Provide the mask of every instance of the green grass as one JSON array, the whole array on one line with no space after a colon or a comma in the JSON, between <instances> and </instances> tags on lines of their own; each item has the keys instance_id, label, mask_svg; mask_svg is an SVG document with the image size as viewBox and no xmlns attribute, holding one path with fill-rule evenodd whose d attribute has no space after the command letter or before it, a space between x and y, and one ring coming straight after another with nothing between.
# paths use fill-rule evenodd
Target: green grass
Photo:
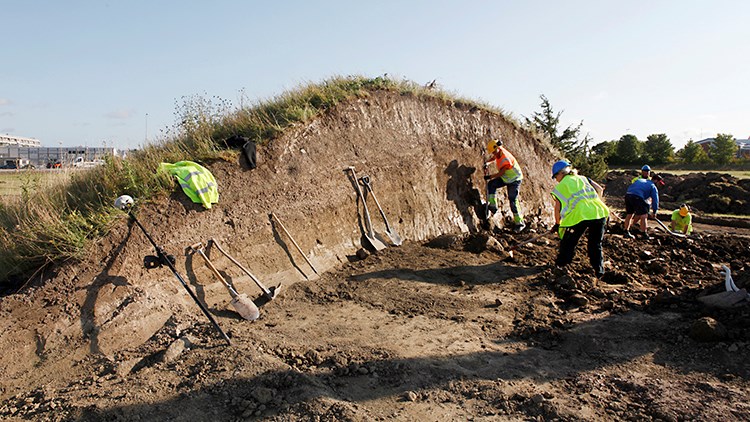
<instances>
[{"instance_id":1,"label":"green grass","mask_svg":"<svg viewBox=\"0 0 750 422\"><path fill-rule=\"evenodd\" d=\"M70 178L72 171L66 170L5 170L0 172L0 203L9 203L15 201L20 200L25 196L36 194L44 190L57 187L65 184Z\"/></svg>"},{"instance_id":2,"label":"green grass","mask_svg":"<svg viewBox=\"0 0 750 422\"><path fill-rule=\"evenodd\" d=\"M308 84L274 98L247 105L243 99L238 107L217 97L183 97L175 108L175 124L163 131L159 140L125 159L108 159L105 165L85 171L74 172L52 189L43 181L27 175L8 181L11 191L22 192L13 196L16 200L0 202L0 284L5 284L10 277L23 277L42 266L82 258L90 240L106 234L117 212L111 204L118 195L127 194L142 202L171 191L175 185L167 175L155 173L160 162L193 161L234 160L238 152L226 150L222 140L236 134L249 137L262 145L270 142L291 126L309 121L346 101L366 97L381 89L418 97L428 97L456 107L476 107L504 116L508 122L520 128L519 124L512 116L485 104L461 98L439 89L428 89L409 81L380 78L352 77L335 77L318 84Z\"/></svg>"}]
</instances>

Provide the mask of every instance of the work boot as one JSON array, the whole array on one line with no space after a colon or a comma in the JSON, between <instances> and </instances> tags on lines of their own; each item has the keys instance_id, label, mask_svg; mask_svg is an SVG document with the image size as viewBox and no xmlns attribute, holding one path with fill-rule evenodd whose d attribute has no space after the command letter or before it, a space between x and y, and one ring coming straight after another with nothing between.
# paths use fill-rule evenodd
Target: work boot
<instances>
[{"instance_id":1,"label":"work boot","mask_svg":"<svg viewBox=\"0 0 750 422\"><path fill-rule=\"evenodd\" d=\"M650 237L648 233L646 232L642 232L642 239L645 240L650 240Z\"/></svg>"},{"instance_id":2,"label":"work boot","mask_svg":"<svg viewBox=\"0 0 750 422\"><path fill-rule=\"evenodd\" d=\"M491 219L498 210L497 207L492 206L488 204L486 210L486 219Z\"/></svg>"},{"instance_id":3,"label":"work boot","mask_svg":"<svg viewBox=\"0 0 750 422\"><path fill-rule=\"evenodd\" d=\"M626 230L624 235L622 235L626 238L630 239L634 239L636 237L628 230Z\"/></svg>"},{"instance_id":4,"label":"work boot","mask_svg":"<svg viewBox=\"0 0 750 422\"><path fill-rule=\"evenodd\" d=\"M521 222L516 224L513 230L515 233L519 233L523 231L525 228L526 227L525 222L521 221Z\"/></svg>"}]
</instances>

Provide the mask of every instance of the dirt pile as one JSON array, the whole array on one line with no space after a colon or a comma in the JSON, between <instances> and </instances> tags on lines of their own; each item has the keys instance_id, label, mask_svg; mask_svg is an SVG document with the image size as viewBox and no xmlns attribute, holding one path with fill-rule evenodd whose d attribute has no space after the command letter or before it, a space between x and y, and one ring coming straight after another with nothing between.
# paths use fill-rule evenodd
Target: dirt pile
<instances>
[{"instance_id":1,"label":"dirt pile","mask_svg":"<svg viewBox=\"0 0 750 422\"><path fill-rule=\"evenodd\" d=\"M750 315L746 304L730 309L707 309L697 298L720 290L723 279L716 264L730 264L738 287L747 287L749 241L742 237L704 234L700 241L656 235L648 242L627 241L617 234L607 234L604 247L609 271L603 281L592 277L581 245L576 259L565 273L550 267L558 244L552 238L521 246L510 259L506 248L530 236L551 220L549 164L555 158L548 148L497 115L432 99L380 93L345 105L317 120L291 131L258 153L258 168L243 172L236 163L206 163L220 184L220 203L208 212L186 201L180 194L138 207L138 218L166 250L177 255L178 268L234 342L228 348L166 268L145 270L141 261L152 249L138 228L123 222L91 250L89 261L59 268L24 292L0 298L0 418L10 420L88 421L111 420L354 420L486 420L509 419L574 420L695 420L750 419L750 406L741 399L749 395ZM477 168L488 130L500 132L525 171L520 197L530 226L525 233L513 234L499 219L493 232L480 231L477 200L484 185ZM258 288L219 254L207 248L208 255L240 291L262 303L260 320L250 323L233 312L226 290L199 258L182 253L187 246L213 237L268 285L285 284L280 297L263 304ZM350 165L369 177L391 223L407 241L401 246L356 256L363 243L363 220L352 182L343 170ZM278 215L322 275L316 276L268 215ZM714 336L702 343L691 337L694 326ZM376 230L382 232L382 223L373 215Z\"/></svg>"},{"instance_id":2,"label":"dirt pile","mask_svg":"<svg viewBox=\"0 0 750 422\"><path fill-rule=\"evenodd\" d=\"M665 184L659 187L660 200L663 204L661 208L671 210L679 207L681 203L688 203L696 212L727 214L750 215L750 179L739 179L728 174L722 174L713 172L703 173L694 173L682 176L659 172L659 175L663 177ZM606 180L607 195L624 196L632 178L641 175L622 171L614 171L609 173Z\"/></svg>"}]
</instances>

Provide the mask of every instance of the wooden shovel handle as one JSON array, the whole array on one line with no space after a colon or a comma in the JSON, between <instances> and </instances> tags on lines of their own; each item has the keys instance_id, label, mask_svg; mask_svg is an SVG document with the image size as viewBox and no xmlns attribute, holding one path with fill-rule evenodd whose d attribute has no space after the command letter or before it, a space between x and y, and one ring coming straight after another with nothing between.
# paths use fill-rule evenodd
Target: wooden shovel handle
<instances>
[{"instance_id":1,"label":"wooden shovel handle","mask_svg":"<svg viewBox=\"0 0 750 422\"><path fill-rule=\"evenodd\" d=\"M272 211L271 217L276 220L284 232L294 245L306 261L316 274L319 274L316 269L297 243L276 215Z\"/></svg>"}]
</instances>

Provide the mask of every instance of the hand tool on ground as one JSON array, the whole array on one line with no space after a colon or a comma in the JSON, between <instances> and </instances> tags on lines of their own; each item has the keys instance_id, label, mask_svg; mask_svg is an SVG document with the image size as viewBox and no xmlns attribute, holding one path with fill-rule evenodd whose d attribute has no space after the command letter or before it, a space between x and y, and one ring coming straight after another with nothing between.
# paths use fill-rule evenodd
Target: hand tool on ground
<instances>
[{"instance_id":1,"label":"hand tool on ground","mask_svg":"<svg viewBox=\"0 0 750 422\"><path fill-rule=\"evenodd\" d=\"M365 217L365 231L364 235L371 245L376 251L381 251L387 247L384 243L375 237L374 232L372 228L370 216L364 196L359 186L359 183L353 166L349 166L343 171L351 171L358 197L362 200Z\"/></svg>"},{"instance_id":2,"label":"hand tool on ground","mask_svg":"<svg viewBox=\"0 0 750 422\"><path fill-rule=\"evenodd\" d=\"M204 251L203 244L200 242L192 245L187 248L189 253L198 253L205 261L207 265L228 290L232 299L231 304L243 319L253 321L259 318L259 310L253 301L244 294L239 294L234 288L231 283L224 278L207 256Z\"/></svg>"},{"instance_id":3,"label":"hand tool on ground","mask_svg":"<svg viewBox=\"0 0 750 422\"><path fill-rule=\"evenodd\" d=\"M160 267L165 264L172 272L204 314L209 320L215 328L226 341L228 345L231 345L231 341L206 308L199 300L198 298L175 268L174 263L175 258L171 255L167 255L163 248L159 247L150 235L137 219L133 213L133 198L127 195L122 195L115 200L115 207L123 211L126 211L131 220L137 224L152 245L156 251L156 256L147 257L154 265ZM144 264L147 262L144 259Z\"/></svg>"},{"instance_id":4,"label":"hand tool on ground","mask_svg":"<svg viewBox=\"0 0 750 422\"><path fill-rule=\"evenodd\" d=\"M686 238L686 234L682 233L675 232L671 230L662 222L656 217L653 218L662 229L669 234L676 237L681 238Z\"/></svg>"},{"instance_id":5,"label":"hand tool on ground","mask_svg":"<svg viewBox=\"0 0 750 422\"><path fill-rule=\"evenodd\" d=\"M372 196L377 206L384 221L386 228L386 233L389 237L395 246L400 246L403 242L399 234L391 227L383 210L378 200L373 191L369 176L362 176L360 180L370 193Z\"/></svg>"},{"instance_id":6,"label":"hand tool on ground","mask_svg":"<svg viewBox=\"0 0 750 422\"><path fill-rule=\"evenodd\" d=\"M541 238L549 236L556 233L552 231L545 231L525 240L515 244L508 248L508 253L510 258L513 258L513 251L520 247L524 245L535 241Z\"/></svg>"},{"instance_id":7,"label":"hand tool on ground","mask_svg":"<svg viewBox=\"0 0 750 422\"><path fill-rule=\"evenodd\" d=\"M296 248L316 274L320 275L311 262L304 253L300 247L291 235L287 230L279 218L273 213L269 214L280 226L289 239L290 239Z\"/></svg>"},{"instance_id":8,"label":"hand tool on ground","mask_svg":"<svg viewBox=\"0 0 750 422\"><path fill-rule=\"evenodd\" d=\"M273 286L269 289L264 286L252 273L235 259L226 252L224 250L213 237L209 241L209 245L212 244L217 248L217 250L225 256L236 265L251 278L262 291L265 297L269 300L273 300L278 294L281 288L281 283L277 286Z\"/></svg>"},{"instance_id":9,"label":"hand tool on ground","mask_svg":"<svg viewBox=\"0 0 750 422\"><path fill-rule=\"evenodd\" d=\"M740 290L736 285L733 280L731 274L731 270L726 265L721 265L722 270L725 274L725 287L726 291L738 292ZM746 298L750 299L750 293L748 293Z\"/></svg>"}]
</instances>

